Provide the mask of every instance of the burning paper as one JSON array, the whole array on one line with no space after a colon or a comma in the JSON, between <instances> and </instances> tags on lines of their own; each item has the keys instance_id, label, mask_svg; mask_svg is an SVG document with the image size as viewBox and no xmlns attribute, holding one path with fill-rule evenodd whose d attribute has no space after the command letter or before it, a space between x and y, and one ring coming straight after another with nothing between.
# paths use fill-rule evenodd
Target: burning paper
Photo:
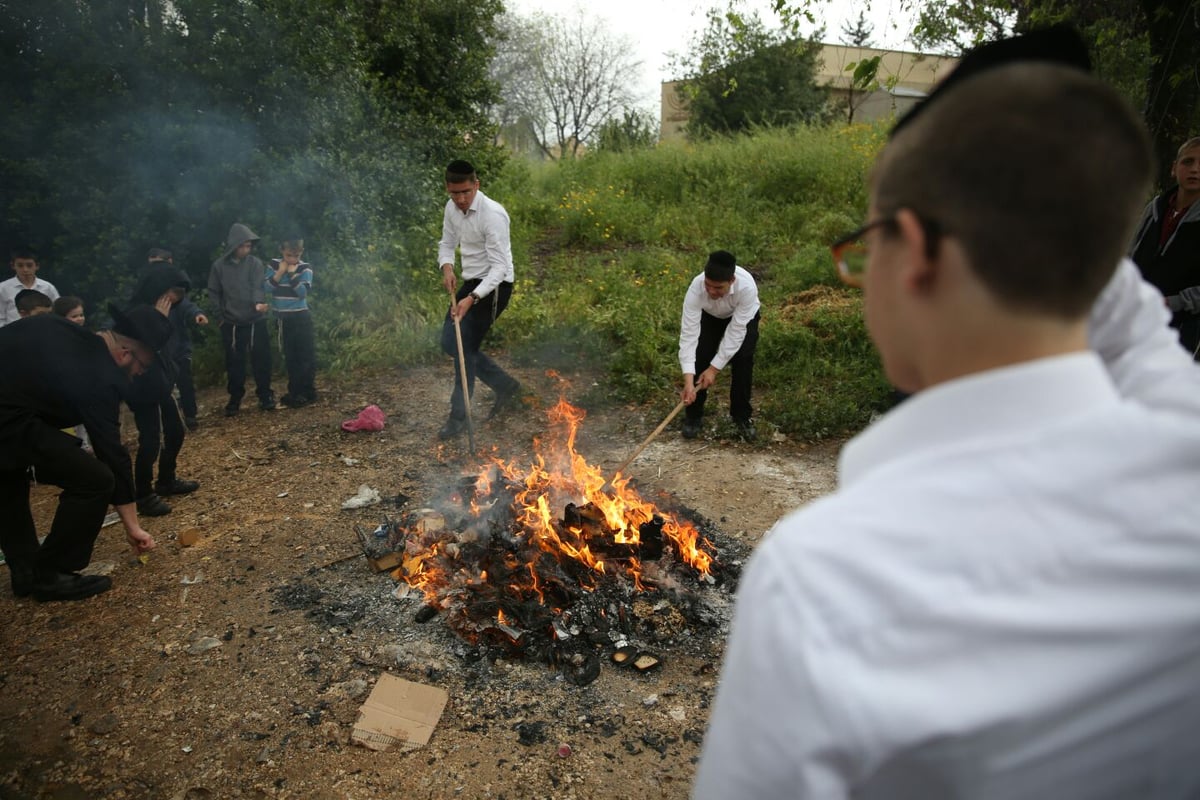
<instances>
[{"instance_id":1,"label":"burning paper","mask_svg":"<svg viewBox=\"0 0 1200 800\"><path fill-rule=\"evenodd\" d=\"M711 583L714 549L692 524L662 511L642 498L626 479L615 480L605 492L606 477L575 451L576 432L586 413L563 400L550 410L551 436L535 442L535 463L527 466L495 459L436 508L419 509L393 525L390 542L404 556L395 576L422 592L428 608L437 609L459 635L471 642L487 640L517 651L560 644L574 637L616 629L625 622L626 609L632 597L677 582L672 573Z\"/></svg>"}]
</instances>

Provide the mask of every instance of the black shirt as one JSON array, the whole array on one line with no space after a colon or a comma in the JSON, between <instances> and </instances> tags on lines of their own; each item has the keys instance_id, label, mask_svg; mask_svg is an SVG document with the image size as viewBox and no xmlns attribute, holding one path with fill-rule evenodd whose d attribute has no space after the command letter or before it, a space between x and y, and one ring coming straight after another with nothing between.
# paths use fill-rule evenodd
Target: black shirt
<instances>
[{"instance_id":1,"label":"black shirt","mask_svg":"<svg viewBox=\"0 0 1200 800\"><path fill-rule=\"evenodd\" d=\"M27 466L28 431L39 421L58 429L82 424L87 428L96 457L112 470L116 482L111 503L126 504L135 501L130 456L120 441L120 403L131 382L125 373L116 365L103 338L57 315L46 314L19 320L0 329L0 367L5 375L0 382L0 470L21 470Z\"/></svg>"}]
</instances>

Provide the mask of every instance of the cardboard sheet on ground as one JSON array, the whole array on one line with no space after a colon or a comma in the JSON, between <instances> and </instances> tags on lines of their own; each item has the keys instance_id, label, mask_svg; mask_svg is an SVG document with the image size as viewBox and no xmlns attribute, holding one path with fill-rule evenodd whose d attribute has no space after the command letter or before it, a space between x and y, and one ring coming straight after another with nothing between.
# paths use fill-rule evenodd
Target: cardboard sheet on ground
<instances>
[{"instance_id":1,"label":"cardboard sheet on ground","mask_svg":"<svg viewBox=\"0 0 1200 800\"><path fill-rule=\"evenodd\" d=\"M408 681L386 673L381 677L360 710L352 735L353 741L370 749L381 751L397 746L404 750L417 749L427 744L448 700L448 694L444 689Z\"/></svg>"}]
</instances>

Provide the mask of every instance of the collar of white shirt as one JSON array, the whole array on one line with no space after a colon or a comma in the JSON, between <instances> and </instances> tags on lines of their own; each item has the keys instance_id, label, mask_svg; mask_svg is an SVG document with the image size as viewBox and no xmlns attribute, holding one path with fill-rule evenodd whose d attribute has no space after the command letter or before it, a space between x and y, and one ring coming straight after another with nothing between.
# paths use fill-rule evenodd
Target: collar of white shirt
<instances>
[{"instance_id":1,"label":"collar of white shirt","mask_svg":"<svg viewBox=\"0 0 1200 800\"><path fill-rule=\"evenodd\" d=\"M964 440L986 436L1004 438L1009 432L1027 434L1033 426L1053 424L1060 419L1076 416L1091 409L1119 402L1120 398L1098 356L1090 351L1041 359L961 377L914 394L849 442L839 458L839 486L849 486L878 466L904 456L950 446L960 446Z\"/></svg>"}]
</instances>

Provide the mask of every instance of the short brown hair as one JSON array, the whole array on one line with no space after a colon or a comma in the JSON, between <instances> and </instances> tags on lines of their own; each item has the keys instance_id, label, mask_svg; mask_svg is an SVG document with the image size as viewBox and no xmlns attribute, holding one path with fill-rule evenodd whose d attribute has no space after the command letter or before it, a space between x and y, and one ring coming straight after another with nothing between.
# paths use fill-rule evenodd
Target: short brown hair
<instances>
[{"instance_id":1,"label":"short brown hair","mask_svg":"<svg viewBox=\"0 0 1200 800\"><path fill-rule=\"evenodd\" d=\"M902 131L884 150L872 176L875 211L885 217L907 207L931 228L959 242L979 279L1006 307L1072 318L1085 315L1120 261L1149 188L1152 165L1149 137L1136 114L1114 90L1079 70L1046 64L1020 63L992 69L966 79Z\"/></svg>"}]
</instances>

